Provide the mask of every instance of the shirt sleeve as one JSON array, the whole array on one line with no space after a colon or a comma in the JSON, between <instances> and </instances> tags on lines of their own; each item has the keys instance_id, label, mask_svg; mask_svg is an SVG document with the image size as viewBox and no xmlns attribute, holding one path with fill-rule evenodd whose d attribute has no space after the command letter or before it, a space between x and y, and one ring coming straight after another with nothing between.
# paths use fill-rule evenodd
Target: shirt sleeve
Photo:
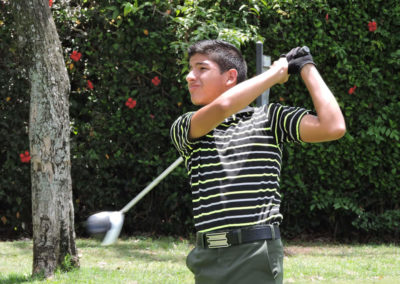
<instances>
[{"instance_id":1,"label":"shirt sleeve","mask_svg":"<svg viewBox=\"0 0 400 284\"><path fill-rule=\"evenodd\" d=\"M268 115L271 122L271 126L275 134L277 140L277 144L287 142L303 142L300 137L300 130L299 128L301 120L305 114L311 113L312 112L303 108L297 107L284 106L280 104L270 104L268 107Z\"/></svg>"},{"instance_id":2,"label":"shirt sleeve","mask_svg":"<svg viewBox=\"0 0 400 284\"><path fill-rule=\"evenodd\" d=\"M189 112L184 114L176 119L172 125L170 131L170 135L172 142L179 153L182 157L186 157L190 155L192 149L191 147L191 143L189 140L189 135L191 119L194 113L195 112Z\"/></svg>"}]
</instances>

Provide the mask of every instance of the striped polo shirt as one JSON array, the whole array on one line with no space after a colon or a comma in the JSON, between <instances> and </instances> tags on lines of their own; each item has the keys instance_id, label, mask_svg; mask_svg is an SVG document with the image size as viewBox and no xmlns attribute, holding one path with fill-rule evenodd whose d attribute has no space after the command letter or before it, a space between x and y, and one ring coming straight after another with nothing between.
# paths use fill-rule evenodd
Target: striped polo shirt
<instances>
[{"instance_id":1,"label":"striped polo shirt","mask_svg":"<svg viewBox=\"0 0 400 284\"><path fill-rule=\"evenodd\" d=\"M250 226L262 224L280 224L283 217L280 212L281 196L279 190L279 186L282 158L282 147L284 142L300 142L299 131L300 120L308 111L301 108L284 106L274 103L257 108L248 108L228 118L213 130L203 137L191 141L189 137L190 121L194 111L182 115L172 125L170 134L174 145L184 159L190 182L192 193L193 212L196 230L202 232Z\"/></svg>"}]
</instances>

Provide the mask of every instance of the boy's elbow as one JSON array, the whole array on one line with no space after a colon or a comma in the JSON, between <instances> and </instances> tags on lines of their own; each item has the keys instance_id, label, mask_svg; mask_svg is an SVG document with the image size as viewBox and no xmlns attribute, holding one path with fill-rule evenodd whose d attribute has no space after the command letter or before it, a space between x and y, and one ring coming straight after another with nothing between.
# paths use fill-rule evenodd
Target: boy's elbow
<instances>
[{"instance_id":1,"label":"boy's elbow","mask_svg":"<svg viewBox=\"0 0 400 284\"><path fill-rule=\"evenodd\" d=\"M331 128L330 135L332 140L337 140L343 137L345 134L347 130L346 131L346 126L344 122L343 123L336 125L332 130Z\"/></svg>"},{"instance_id":2,"label":"boy's elbow","mask_svg":"<svg viewBox=\"0 0 400 284\"><path fill-rule=\"evenodd\" d=\"M231 101L227 99L223 100L220 100L216 105L215 103L216 110L220 115L223 118L225 118L231 115L232 111L233 105Z\"/></svg>"}]
</instances>

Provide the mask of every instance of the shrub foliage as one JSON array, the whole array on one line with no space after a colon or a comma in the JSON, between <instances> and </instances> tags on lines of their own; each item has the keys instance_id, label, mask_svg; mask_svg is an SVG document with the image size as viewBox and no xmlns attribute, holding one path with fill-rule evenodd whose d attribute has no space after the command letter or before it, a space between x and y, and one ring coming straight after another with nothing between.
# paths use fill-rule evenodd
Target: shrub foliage
<instances>
[{"instance_id":1,"label":"shrub foliage","mask_svg":"<svg viewBox=\"0 0 400 284\"><path fill-rule=\"evenodd\" d=\"M94 1L81 0L54 1L51 7L59 32L71 81L70 95L72 171L77 233L85 236L83 222L90 214L100 211L120 209L178 157L169 140L169 127L177 116L192 109L184 78L187 71L186 47L194 41L206 38L218 38L230 41L241 48L248 62L250 77L255 73L255 42L261 40L264 44L264 53L275 59L295 46L306 45L310 47L318 68L335 95L345 115L348 131L344 138L333 143L286 145L281 181L283 197L284 231L287 237L297 237L304 233L323 234L342 239L360 239L380 238L390 240L399 235L400 215L400 103L399 98L400 52L400 8L396 1L335 1L334 5L325 1L253 1L216 0L182 1L171 0L141 1L136 0ZM30 167L24 153L29 150L28 136L29 118L29 86L17 51L18 39L15 34L12 15L9 11L9 1L3 0L1 4L0 25L1 68L0 79L0 233L11 235L31 234ZM193 231L190 194L185 171L182 165L172 173L127 214L124 227L125 233L137 231L186 235ZM301 80L293 76L285 85L272 88L269 100L312 109L312 102Z\"/></svg>"}]
</instances>

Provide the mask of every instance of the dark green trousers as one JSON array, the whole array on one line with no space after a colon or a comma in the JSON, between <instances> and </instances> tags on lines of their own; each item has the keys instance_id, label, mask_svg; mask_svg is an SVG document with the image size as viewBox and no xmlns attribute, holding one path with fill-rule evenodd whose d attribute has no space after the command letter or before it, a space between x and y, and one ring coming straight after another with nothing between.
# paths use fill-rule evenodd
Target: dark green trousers
<instances>
[{"instance_id":1,"label":"dark green trousers","mask_svg":"<svg viewBox=\"0 0 400 284\"><path fill-rule=\"evenodd\" d=\"M188 255L186 261L187 267L191 270L195 277L195 284L266 284L270 283L279 284L283 283L283 246L280 238L273 240L266 240L242 244L225 248L203 248L195 247Z\"/></svg>"}]
</instances>

